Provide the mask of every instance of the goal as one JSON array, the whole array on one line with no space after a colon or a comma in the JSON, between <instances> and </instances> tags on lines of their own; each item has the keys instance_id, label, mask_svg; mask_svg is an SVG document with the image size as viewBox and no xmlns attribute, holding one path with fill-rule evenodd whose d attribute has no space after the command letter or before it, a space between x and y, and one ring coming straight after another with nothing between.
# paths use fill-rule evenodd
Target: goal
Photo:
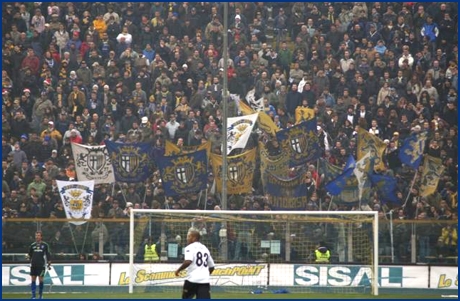
<instances>
[{"instance_id":1,"label":"goal","mask_svg":"<svg viewBox=\"0 0 460 301\"><path fill-rule=\"evenodd\" d=\"M179 294L186 274L175 277L174 272L183 261L183 250L187 243L186 239L189 229L197 229L201 234L201 240L209 249L216 263L216 268L211 277L212 291L246 292L261 293L265 290L275 292L348 293L360 293L378 295L379 270L378 265L378 213L373 211L338 211L332 212L304 211L225 211L132 209L130 218L129 267L125 284L129 286L129 292L154 291L177 291ZM314 252L320 242L326 245L331 252L330 263L316 263ZM146 241L150 238L155 244L160 260L153 262L145 261L143 255Z\"/></svg>"}]
</instances>

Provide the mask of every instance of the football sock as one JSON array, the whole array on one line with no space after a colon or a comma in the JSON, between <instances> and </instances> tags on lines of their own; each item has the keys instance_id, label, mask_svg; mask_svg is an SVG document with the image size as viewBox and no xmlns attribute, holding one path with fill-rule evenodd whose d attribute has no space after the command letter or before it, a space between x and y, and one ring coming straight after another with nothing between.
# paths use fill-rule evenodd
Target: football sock
<instances>
[{"instance_id":1,"label":"football sock","mask_svg":"<svg viewBox=\"0 0 460 301\"><path fill-rule=\"evenodd\" d=\"M32 296L33 297L35 297L36 293L36 282L32 282L31 286Z\"/></svg>"},{"instance_id":2,"label":"football sock","mask_svg":"<svg viewBox=\"0 0 460 301\"><path fill-rule=\"evenodd\" d=\"M39 295L41 296L43 294L44 282L39 282Z\"/></svg>"}]
</instances>

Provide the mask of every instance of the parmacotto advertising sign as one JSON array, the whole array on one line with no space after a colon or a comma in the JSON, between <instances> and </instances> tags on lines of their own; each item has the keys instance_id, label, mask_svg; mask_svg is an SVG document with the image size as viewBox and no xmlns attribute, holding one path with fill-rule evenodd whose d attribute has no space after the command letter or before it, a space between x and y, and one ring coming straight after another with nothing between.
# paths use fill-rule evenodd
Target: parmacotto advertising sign
<instances>
[{"instance_id":1,"label":"parmacotto advertising sign","mask_svg":"<svg viewBox=\"0 0 460 301\"><path fill-rule=\"evenodd\" d=\"M266 264L230 264L228 265L217 265L211 277L211 285L218 285L239 286L246 285L263 285L267 280L268 273ZM134 283L136 286L149 285L161 285L182 286L185 275L185 271L182 272L181 277L176 277L174 273L179 264L134 264ZM129 264L114 264L112 267L111 284L116 286L123 285L129 285L130 279Z\"/></svg>"},{"instance_id":2,"label":"parmacotto advertising sign","mask_svg":"<svg viewBox=\"0 0 460 301\"><path fill-rule=\"evenodd\" d=\"M431 267L430 288L445 289L458 289L458 267Z\"/></svg>"}]
</instances>

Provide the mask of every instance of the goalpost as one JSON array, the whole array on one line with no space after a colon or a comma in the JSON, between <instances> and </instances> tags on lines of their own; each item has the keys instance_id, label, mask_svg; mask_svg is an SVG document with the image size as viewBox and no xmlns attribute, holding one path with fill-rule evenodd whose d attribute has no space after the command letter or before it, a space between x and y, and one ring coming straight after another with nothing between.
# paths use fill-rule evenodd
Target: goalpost
<instances>
[{"instance_id":1,"label":"goalpost","mask_svg":"<svg viewBox=\"0 0 460 301\"><path fill-rule=\"evenodd\" d=\"M281 290L289 292L340 293L352 293L361 292L378 296L379 271L378 262L378 211L278 211L176 210L132 209L130 217L129 265L128 278L125 282L129 287L129 293L140 291L171 291L180 292L184 279L185 273L177 277L173 273L183 261L182 252L186 245L187 232L192 228L198 230L202 235L201 242L208 247L216 263L216 268L211 277L212 291L247 292L258 290ZM160 262L145 262L142 256L146 241L150 237L156 244ZM329 248L331 254L330 263L316 263L314 253L320 241Z\"/></svg>"}]
</instances>

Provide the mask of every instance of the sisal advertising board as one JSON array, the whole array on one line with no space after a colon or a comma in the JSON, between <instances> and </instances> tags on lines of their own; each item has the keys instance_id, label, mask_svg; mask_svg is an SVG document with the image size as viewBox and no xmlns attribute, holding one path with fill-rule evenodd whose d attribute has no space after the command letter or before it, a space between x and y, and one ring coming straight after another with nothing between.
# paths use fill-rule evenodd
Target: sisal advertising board
<instances>
[{"instance_id":1,"label":"sisal advertising board","mask_svg":"<svg viewBox=\"0 0 460 301\"><path fill-rule=\"evenodd\" d=\"M439 267L433 266L431 267L430 280L430 288L445 289L458 289L458 267Z\"/></svg>"},{"instance_id":2,"label":"sisal advertising board","mask_svg":"<svg viewBox=\"0 0 460 301\"><path fill-rule=\"evenodd\" d=\"M68 286L66 285L79 286L92 286L109 285L110 273L109 263L104 264L53 264L50 270L47 270L44 279L45 285ZM30 266L26 264L21 265L9 264L2 264L2 286L30 286Z\"/></svg>"},{"instance_id":3,"label":"sisal advertising board","mask_svg":"<svg viewBox=\"0 0 460 301\"><path fill-rule=\"evenodd\" d=\"M225 265L216 265L215 269L211 278L211 285L241 286L248 285L266 285L268 274L267 264L227 264ZM134 264L134 282L136 286L149 285L153 285L182 286L186 273L184 270L178 278L174 273L181 264ZM128 285L130 281L129 277L130 273L128 264L112 264L111 285L117 286L122 285Z\"/></svg>"},{"instance_id":4,"label":"sisal advertising board","mask_svg":"<svg viewBox=\"0 0 460 301\"><path fill-rule=\"evenodd\" d=\"M276 285L313 286L318 287L349 287L370 286L370 279L372 279L372 269L369 267L345 265L295 265L273 264L270 267L270 285ZM379 286L387 288L428 288L428 267L379 266ZM282 278L277 275L284 275Z\"/></svg>"}]
</instances>

